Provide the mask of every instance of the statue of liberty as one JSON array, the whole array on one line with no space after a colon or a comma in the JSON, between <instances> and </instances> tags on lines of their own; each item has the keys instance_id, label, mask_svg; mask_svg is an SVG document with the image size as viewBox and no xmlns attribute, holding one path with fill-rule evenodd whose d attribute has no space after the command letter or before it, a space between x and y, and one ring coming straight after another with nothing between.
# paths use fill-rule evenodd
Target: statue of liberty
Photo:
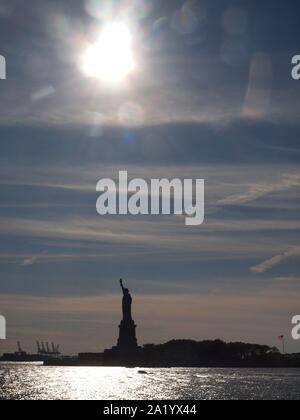
<instances>
[{"instance_id":1,"label":"statue of liberty","mask_svg":"<svg viewBox=\"0 0 300 420\"><path fill-rule=\"evenodd\" d=\"M131 351L137 349L138 346L136 336L136 326L134 321L132 318L132 314L131 310L132 304L132 298L130 294L129 289L125 288L123 284L123 280L121 278L120 284L123 294L122 304L122 308L123 318L119 326L119 337L118 341L117 348L124 351Z\"/></svg>"},{"instance_id":2,"label":"statue of liberty","mask_svg":"<svg viewBox=\"0 0 300 420\"><path fill-rule=\"evenodd\" d=\"M129 292L129 289L125 288L123 285L123 281L124 280L120 279L120 285L122 289L123 293L122 307L123 315L123 321L126 322L131 322L132 320L131 308L132 304L132 298Z\"/></svg>"}]
</instances>

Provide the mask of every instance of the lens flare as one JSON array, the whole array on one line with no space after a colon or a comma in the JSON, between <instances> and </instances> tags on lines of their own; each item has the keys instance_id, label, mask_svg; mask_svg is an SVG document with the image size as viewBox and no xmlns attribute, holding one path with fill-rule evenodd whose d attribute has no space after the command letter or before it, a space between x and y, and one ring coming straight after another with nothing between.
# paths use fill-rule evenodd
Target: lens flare
<instances>
[{"instance_id":1,"label":"lens flare","mask_svg":"<svg viewBox=\"0 0 300 420\"><path fill-rule=\"evenodd\" d=\"M82 67L85 74L89 77L98 78L105 81L114 82L119 82L125 79L135 66L132 49L132 41L130 32L128 27L125 23L115 22L106 25L103 29L99 39L95 44L89 46L84 54Z\"/></svg>"}]
</instances>

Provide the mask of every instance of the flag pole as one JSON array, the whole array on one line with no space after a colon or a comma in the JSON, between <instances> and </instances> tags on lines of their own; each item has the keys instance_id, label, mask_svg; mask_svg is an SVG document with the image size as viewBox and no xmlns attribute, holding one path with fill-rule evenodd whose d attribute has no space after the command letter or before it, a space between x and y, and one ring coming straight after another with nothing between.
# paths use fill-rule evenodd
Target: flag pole
<instances>
[{"instance_id":1,"label":"flag pole","mask_svg":"<svg viewBox=\"0 0 300 420\"><path fill-rule=\"evenodd\" d=\"M282 343L282 353L284 356L285 352L285 336L283 335L279 336L278 338Z\"/></svg>"}]
</instances>

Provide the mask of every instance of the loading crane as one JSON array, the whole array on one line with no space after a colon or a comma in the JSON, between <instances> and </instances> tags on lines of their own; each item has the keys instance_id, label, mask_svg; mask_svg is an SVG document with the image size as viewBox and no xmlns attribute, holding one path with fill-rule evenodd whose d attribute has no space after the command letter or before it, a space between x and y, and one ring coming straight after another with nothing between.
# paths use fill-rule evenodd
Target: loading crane
<instances>
[{"instance_id":1,"label":"loading crane","mask_svg":"<svg viewBox=\"0 0 300 420\"><path fill-rule=\"evenodd\" d=\"M41 355L53 357L59 357L61 353L60 353L59 349L60 347L59 345L55 345L52 341L51 346L51 350L50 347L49 342L45 342L47 343L37 341L37 350L39 355Z\"/></svg>"}]
</instances>

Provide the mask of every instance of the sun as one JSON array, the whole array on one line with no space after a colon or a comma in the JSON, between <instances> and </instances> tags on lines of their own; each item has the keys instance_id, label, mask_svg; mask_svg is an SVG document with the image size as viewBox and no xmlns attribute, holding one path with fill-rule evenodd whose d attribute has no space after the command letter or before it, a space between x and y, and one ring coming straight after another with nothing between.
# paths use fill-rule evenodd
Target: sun
<instances>
[{"instance_id":1,"label":"sun","mask_svg":"<svg viewBox=\"0 0 300 420\"><path fill-rule=\"evenodd\" d=\"M132 48L132 39L130 31L128 27L125 23L118 22L114 22L105 25L98 40L95 44L89 46L84 54L82 67L85 74L89 77L97 78L109 82L120 82L124 80L135 67Z\"/></svg>"}]
</instances>

